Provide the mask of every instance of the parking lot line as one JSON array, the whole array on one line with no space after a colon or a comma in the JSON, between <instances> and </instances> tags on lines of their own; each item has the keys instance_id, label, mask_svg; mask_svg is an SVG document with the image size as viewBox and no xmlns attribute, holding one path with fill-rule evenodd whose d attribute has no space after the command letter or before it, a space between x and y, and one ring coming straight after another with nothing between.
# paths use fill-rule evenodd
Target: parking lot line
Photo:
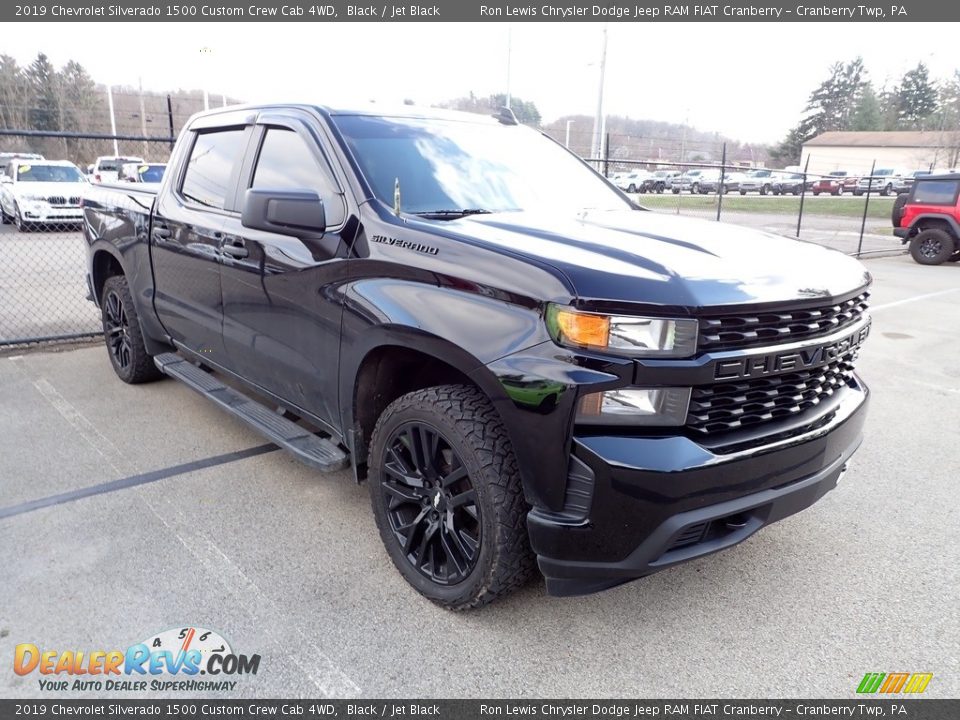
<instances>
[{"instance_id":1,"label":"parking lot line","mask_svg":"<svg viewBox=\"0 0 960 720\"><path fill-rule=\"evenodd\" d=\"M40 509L73 501L88 497L146 484L202 469L224 464L279 450L276 445L270 443L237 451L218 455L127 477L112 481L75 490L41 498L5 508L0 508L0 519L22 514Z\"/></svg>"},{"instance_id":2,"label":"parking lot line","mask_svg":"<svg viewBox=\"0 0 960 720\"><path fill-rule=\"evenodd\" d=\"M960 291L960 288L954 288L943 290L911 297L883 304L871 307L869 311L873 312L914 302Z\"/></svg>"}]
</instances>

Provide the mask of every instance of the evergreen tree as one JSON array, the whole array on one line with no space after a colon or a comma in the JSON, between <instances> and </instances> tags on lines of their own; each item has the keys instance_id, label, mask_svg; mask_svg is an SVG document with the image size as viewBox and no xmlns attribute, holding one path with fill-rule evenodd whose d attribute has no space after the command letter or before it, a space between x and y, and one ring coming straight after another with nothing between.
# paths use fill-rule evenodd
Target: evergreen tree
<instances>
[{"instance_id":1,"label":"evergreen tree","mask_svg":"<svg viewBox=\"0 0 960 720\"><path fill-rule=\"evenodd\" d=\"M853 108L852 118L849 129L855 131L879 131L884 130L884 119L880 102L875 91L870 83L866 83L864 87L859 100Z\"/></svg>"},{"instance_id":2,"label":"evergreen tree","mask_svg":"<svg viewBox=\"0 0 960 720\"><path fill-rule=\"evenodd\" d=\"M29 84L31 95L31 106L29 110L29 118L31 127L39 130L61 130L61 126L59 80L57 72L45 54L41 52L27 70L26 75Z\"/></svg>"},{"instance_id":3,"label":"evergreen tree","mask_svg":"<svg viewBox=\"0 0 960 720\"><path fill-rule=\"evenodd\" d=\"M930 80L928 68L921 62L916 67L905 74L897 92L897 103L899 126L906 129L916 128L923 129L926 122L937 108L937 90Z\"/></svg>"}]
</instances>

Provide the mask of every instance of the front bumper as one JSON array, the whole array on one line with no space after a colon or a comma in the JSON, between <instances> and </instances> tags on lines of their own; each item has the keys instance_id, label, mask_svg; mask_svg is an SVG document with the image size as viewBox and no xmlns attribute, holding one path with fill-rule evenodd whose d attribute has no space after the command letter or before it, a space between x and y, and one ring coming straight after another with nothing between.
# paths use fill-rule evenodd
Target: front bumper
<instances>
[{"instance_id":1,"label":"front bumper","mask_svg":"<svg viewBox=\"0 0 960 720\"><path fill-rule=\"evenodd\" d=\"M726 454L683 436L652 437L580 436L574 438L573 453L578 470L579 492L591 492L585 517L577 520L534 509L528 514L529 537L550 595L565 596L596 592L723 549L741 542L763 527L808 507L837 485L849 459L861 442L869 391L857 377L855 387L848 387L817 428L796 434L785 433L766 444Z\"/></svg>"}]
</instances>

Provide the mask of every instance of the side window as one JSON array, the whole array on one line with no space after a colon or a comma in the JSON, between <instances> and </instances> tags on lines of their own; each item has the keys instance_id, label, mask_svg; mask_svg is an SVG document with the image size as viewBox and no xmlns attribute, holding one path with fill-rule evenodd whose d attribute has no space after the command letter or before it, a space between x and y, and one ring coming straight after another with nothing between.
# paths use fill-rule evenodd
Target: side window
<instances>
[{"instance_id":1,"label":"side window","mask_svg":"<svg viewBox=\"0 0 960 720\"><path fill-rule=\"evenodd\" d=\"M952 205L956 202L958 193L958 181L918 181L916 185L913 202L919 204L946 205Z\"/></svg>"},{"instance_id":2,"label":"side window","mask_svg":"<svg viewBox=\"0 0 960 720\"><path fill-rule=\"evenodd\" d=\"M333 226L339 225L344 219L344 206L334 184L315 157L314 151L300 135L289 129L271 127L265 132L251 184L251 188L288 189L311 189L317 191L323 201L328 225Z\"/></svg>"},{"instance_id":3,"label":"side window","mask_svg":"<svg viewBox=\"0 0 960 720\"><path fill-rule=\"evenodd\" d=\"M245 128L232 128L198 134L191 151L181 189L181 195L188 201L216 209L224 209L235 164L241 159L245 144Z\"/></svg>"}]
</instances>

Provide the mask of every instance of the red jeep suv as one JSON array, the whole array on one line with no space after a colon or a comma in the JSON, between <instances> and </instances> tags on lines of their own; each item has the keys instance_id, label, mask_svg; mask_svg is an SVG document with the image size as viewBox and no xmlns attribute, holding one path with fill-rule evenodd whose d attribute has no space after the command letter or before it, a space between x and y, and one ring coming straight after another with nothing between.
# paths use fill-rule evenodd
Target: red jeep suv
<instances>
[{"instance_id":1,"label":"red jeep suv","mask_svg":"<svg viewBox=\"0 0 960 720\"><path fill-rule=\"evenodd\" d=\"M901 195L894 204L892 218L894 226L894 235L901 238L903 243L910 242L910 252L915 261L921 264L931 265L960 260L960 207L957 200L960 195L960 172L922 177L917 177L912 189L908 195Z\"/></svg>"}]
</instances>

